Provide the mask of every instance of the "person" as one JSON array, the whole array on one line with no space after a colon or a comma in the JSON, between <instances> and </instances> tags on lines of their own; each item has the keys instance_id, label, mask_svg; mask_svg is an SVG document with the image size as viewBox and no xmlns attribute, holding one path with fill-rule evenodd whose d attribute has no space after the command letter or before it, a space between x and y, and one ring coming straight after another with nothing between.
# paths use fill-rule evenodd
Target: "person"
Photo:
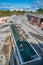
<instances>
[{"instance_id":1,"label":"person","mask_svg":"<svg viewBox=\"0 0 43 65\"><path fill-rule=\"evenodd\" d=\"M21 43L20 46L21 51L23 51L23 45Z\"/></svg>"},{"instance_id":2,"label":"person","mask_svg":"<svg viewBox=\"0 0 43 65\"><path fill-rule=\"evenodd\" d=\"M41 28L43 31L43 21L41 24Z\"/></svg>"}]
</instances>

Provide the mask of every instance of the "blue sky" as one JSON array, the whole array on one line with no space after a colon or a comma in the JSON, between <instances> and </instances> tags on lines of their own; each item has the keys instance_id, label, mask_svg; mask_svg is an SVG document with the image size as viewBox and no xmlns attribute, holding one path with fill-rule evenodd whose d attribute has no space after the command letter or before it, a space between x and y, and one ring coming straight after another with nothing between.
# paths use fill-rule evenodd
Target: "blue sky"
<instances>
[{"instance_id":1,"label":"blue sky","mask_svg":"<svg viewBox=\"0 0 43 65\"><path fill-rule=\"evenodd\" d=\"M10 7L8 6L9 4L16 7L24 7L24 8L37 9L37 8L43 8L43 0L0 0L0 7L2 7L1 5L6 5L7 6ZM2 8L1 9L2 9Z\"/></svg>"},{"instance_id":2,"label":"blue sky","mask_svg":"<svg viewBox=\"0 0 43 65\"><path fill-rule=\"evenodd\" d=\"M0 0L0 3L31 3L35 0Z\"/></svg>"}]
</instances>

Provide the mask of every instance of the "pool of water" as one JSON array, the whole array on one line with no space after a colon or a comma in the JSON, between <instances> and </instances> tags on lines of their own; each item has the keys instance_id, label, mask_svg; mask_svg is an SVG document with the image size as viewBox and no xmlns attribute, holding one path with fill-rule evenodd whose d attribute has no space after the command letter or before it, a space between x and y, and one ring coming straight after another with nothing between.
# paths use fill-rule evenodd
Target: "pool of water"
<instances>
[{"instance_id":1,"label":"pool of water","mask_svg":"<svg viewBox=\"0 0 43 65\"><path fill-rule=\"evenodd\" d=\"M19 35L17 31L18 31L17 28L16 28L13 26L11 26L12 31L15 38L16 43L16 47L19 58L22 64L23 63L33 60L34 60L39 58L39 55L37 54L29 43L30 42L26 42L28 41L24 39L21 40L21 36Z\"/></svg>"},{"instance_id":2,"label":"pool of water","mask_svg":"<svg viewBox=\"0 0 43 65\"><path fill-rule=\"evenodd\" d=\"M21 58L21 62L24 62L22 63L30 61L34 59L38 58L38 56L35 52L27 41L17 41L17 45L16 45L19 52Z\"/></svg>"},{"instance_id":3,"label":"pool of water","mask_svg":"<svg viewBox=\"0 0 43 65\"><path fill-rule=\"evenodd\" d=\"M26 62L36 58L39 57L37 55L32 48L27 41L17 41L17 46L22 60L22 62ZM21 46L21 47L20 48L20 46Z\"/></svg>"},{"instance_id":4,"label":"pool of water","mask_svg":"<svg viewBox=\"0 0 43 65\"><path fill-rule=\"evenodd\" d=\"M17 42L20 38L20 36L17 31L17 27L16 29L15 26L11 26L13 33L14 36Z\"/></svg>"}]
</instances>

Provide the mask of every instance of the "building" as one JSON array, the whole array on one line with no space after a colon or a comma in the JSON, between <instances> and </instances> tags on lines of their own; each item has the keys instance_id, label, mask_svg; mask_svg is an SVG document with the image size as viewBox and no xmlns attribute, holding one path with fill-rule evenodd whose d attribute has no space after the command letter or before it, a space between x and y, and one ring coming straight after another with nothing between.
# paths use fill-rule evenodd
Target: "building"
<instances>
[{"instance_id":1,"label":"building","mask_svg":"<svg viewBox=\"0 0 43 65\"><path fill-rule=\"evenodd\" d=\"M43 29L43 25L41 26L42 21L43 23L43 15L39 14L26 14L27 16L28 21L32 22L31 23L31 24L35 24L34 23L41 27L42 31Z\"/></svg>"}]
</instances>

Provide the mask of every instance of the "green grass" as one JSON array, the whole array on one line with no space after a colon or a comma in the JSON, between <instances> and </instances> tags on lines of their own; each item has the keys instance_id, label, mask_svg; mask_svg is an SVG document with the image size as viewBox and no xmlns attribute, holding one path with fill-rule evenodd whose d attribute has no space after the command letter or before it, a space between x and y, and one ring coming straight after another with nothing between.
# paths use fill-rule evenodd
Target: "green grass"
<instances>
[{"instance_id":1,"label":"green grass","mask_svg":"<svg viewBox=\"0 0 43 65\"><path fill-rule=\"evenodd\" d=\"M27 12L25 11L15 11L17 10L13 11L8 11L10 10L6 11L8 10L4 11L6 10L0 10L0 17L6 16L10 16L14 14L19 15L23 15ZM28 10L28 13L39 14L43 14L43 9L39 8L41 9L39 9L35 12L30 11L30 13Z\"/></svg>"},{"instance_id":2,"label":"green grass","mask_svg":"<svg viewBox=\"0 0 43 65\"><path fill-rule=\"evenodd\" d=\"M4 11L0 10L0 17L5 16L10 16L14 14L19 15L24 15L25 11Z\"/></svg>"}]
</instances>

